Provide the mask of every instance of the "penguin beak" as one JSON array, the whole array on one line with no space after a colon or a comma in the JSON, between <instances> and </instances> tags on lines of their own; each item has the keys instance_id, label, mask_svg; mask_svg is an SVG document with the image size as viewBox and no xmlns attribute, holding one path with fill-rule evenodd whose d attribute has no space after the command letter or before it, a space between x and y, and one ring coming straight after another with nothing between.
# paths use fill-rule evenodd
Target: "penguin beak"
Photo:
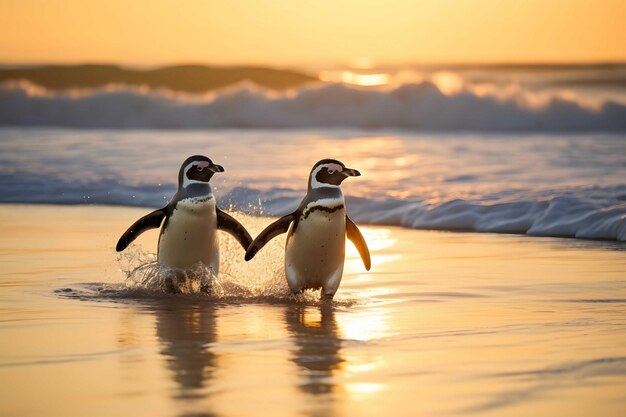
<instances>
[{"instance_id":1,"label":"penguin beak","mask_svg":"<svg viewBox=\"0 0 626 417\"><path fill-rule=\"evenodd\" d=\"M344 175L348 177L349 176L356 177L361 176L361 173L357 170L355 169L345 168L342 172Z\"/></svg>"},{"instance_id":2,"label":"penguin beak","mask_svg":"<svg viewBox=\"0 0 626 417\"><path fill-rule=\"evenodd\" d=\"M222 172L224 172L224 168L220 165L215 164L211 164L209 167L210 170L215 173Z\"/></svg>"}]
</instances>

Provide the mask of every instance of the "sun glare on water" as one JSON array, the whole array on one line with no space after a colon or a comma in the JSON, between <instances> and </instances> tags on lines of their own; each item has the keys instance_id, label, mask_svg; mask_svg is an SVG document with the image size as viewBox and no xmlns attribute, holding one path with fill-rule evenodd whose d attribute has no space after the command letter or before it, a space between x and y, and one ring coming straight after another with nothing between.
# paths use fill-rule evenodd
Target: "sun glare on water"
<instances>
[{"instance_id":1,"label":"sun glare on water","mask_svg":"<svg viewBox=\"0 0 626 417\"><path fill-rule=\"evenodd\" d=\"M345 70L341 71L331 70L323 70L318 75L319 79L326 82L341 83L364 87L372 87L388 85L391 81L391 75L383 72L372 72L372 70Z\"/></svg>"},{"instance_id":2,"label":"sun glare on water","mask_svg":"<svg viewBox=\"0 0 626 417\"><path fill-rule=\"evenodd\" d=\"M389 83L389 74L385 73L370 73L366 74L349 71L343 71L341 75L341 81L345 83L350 84L362 86L378 86L385 85Z\"/></svg>"},{"instance_id":3,"label":"sun glare on water","mask_svg":"<svg viewBox=\"0 0 626 417\"><path fill-rule=\"evenodd\" d=\"M345 385L348 391L353 394L370 394L378 392L384 389L384 385L377 383L352 383Z\"/></svg>"},{"instance_id":4,"label":"sun glare on water","mask_svg":"<svg viewBox=\"0 0 626 417\"><path fill-rule=\"evenodd\" d=\"M368 245L370 252L372 261L372 265L381 265L395 260L400 257L396 254L382 253L383 250L392 247L396 243L397 239L391 237L391 230L385 229L361 228L361 231ZM358 251L352 242L346 240L346 256L345 271L351 273L361 273L364 271L362 261ZM361 280L369 280L368 274L363 274L358 276Z\"/></svg>"}]
</instances>

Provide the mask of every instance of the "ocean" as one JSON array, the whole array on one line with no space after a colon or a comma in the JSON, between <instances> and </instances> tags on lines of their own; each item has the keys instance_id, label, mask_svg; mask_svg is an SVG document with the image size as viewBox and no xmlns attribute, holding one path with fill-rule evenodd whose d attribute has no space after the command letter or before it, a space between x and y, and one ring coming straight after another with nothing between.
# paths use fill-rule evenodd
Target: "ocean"
<instances>
[{"instance_id":1,"label":"ocean","mask_svg":"<svg viewBox=\"0 0 626 417\"><path fill-rule=\"evenodd\" d=\"M364 176L346 182L344 187L349 211L359 223L393 225L421 229L456 230L626 241L626 139L620 134L466 133L371 132L351 129L335 130L309 129L267 130L255 129L183 130L152 130L29 128L2 128L0 134L0 202L64 204L99 204L156 207L164 206L175 191L179 165L188 155L205 154L225 167L226 172L216 176L212 182L221 206L254 214L283 215L295 209L306 191L308 174L316 160L330 157L342 160L346 165L360 170Z\"/></svg>"},{"instance_id":2,"label":"ocean","mask_svg":"<svg viewBox=\"0 0 626 417\"><path fill-rule=\"evenodd\" d=\"M102 68L56 69L9 79L0 71L0 183L0 411L6 416L139 415L164 416L412 416L417 415L484 416L623 416L626 412L626 317L626 65L581 65L436 66L363 70L324 67L310 76L244 71L238 82L200 92L207 80L160 81L159 75L126 71L123 80L109 75L120 71L105 68L106 79L95 82L90 70L102 73ZM175 191L179 165L192 154L204 154L226 169L210 180L219 206L237 218L255 236L277 216L293 211L306 192L309 170L321 158L337 158L363 174L342 183L348 212L361 229L372 254L372 269L366 272L355 248L348 242L343 280L333 302L319 302L319 294L290 295L283 272L285 235L277 236L250 262L243 261L244 251L228 234L220 233L220 272L209 295L191 289L175 296L148 284L161 271L155 263L158 230L146 231L122 254L115 253L115 242L136 219L167 203ZM182 68L183 73L203 73L204 69Z\"/></svg>"},{"instance_id":3,"label":"ocean","mask_svg":"<svg viewBox=\"0 0 626 417\"><path fill-rule=\"evenodd\" d=\"M422 229L456 230L615 240L626 240L626 64L583 66L462 66L382 69L374 71L320 69L319 78L327 81L304 82L281 92L246 81L200 94L157 87L108 83L102 86L45 88L25 79L5 80L0 89L0 201L65 204L103 204L159 207L173 194L178 166L190 154L206 154L226 167L226 173L214 181L222 205L255 214L282 215L296 207L305 190L309 169L319 158L338 158L362 171L363 177L346 186L349 208L356 219L367 224L387 224Z\"/></svg>"}]
</instances>

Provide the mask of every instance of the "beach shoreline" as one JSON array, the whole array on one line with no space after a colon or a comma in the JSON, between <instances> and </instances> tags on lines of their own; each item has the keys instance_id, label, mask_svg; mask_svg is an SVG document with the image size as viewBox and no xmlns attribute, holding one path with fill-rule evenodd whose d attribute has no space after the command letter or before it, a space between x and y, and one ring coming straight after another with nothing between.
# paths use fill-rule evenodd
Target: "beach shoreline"
<instances>
[{"instance_id":1,"label":"beach shoreline","mask_svg":"<svg viewBox=\"0 0 626 417\"><path fill-rule=\"evenodd\" d=\"M621 400L626 384L626 362L622 347L626 339L626 323L623 317L626 263L625 244L509 235L422 231L392 227L362 226L372 253L372 271L364 271L355 249L348 243L345 275L334 303L325 306L310 298L304 302L254 293L282 267L282 239L265 248L250 264L243 261L243 252L222 235L223 281L249 282L249 296L214 300L122 292L125 276L113 247L120 233L146 209L104 206L4 205L0 206L1 295L0 400L9 416L134 413L159 416L209 412L215 415L291 415L295 413L378 416L394 404L413 404L397 415L431 414L556 415L623 415L626 405ZM234 213L254 235L272 219ZM146 232L137 242L144 251L154 252L158 231Z\"/></svg>"}]
</instances>

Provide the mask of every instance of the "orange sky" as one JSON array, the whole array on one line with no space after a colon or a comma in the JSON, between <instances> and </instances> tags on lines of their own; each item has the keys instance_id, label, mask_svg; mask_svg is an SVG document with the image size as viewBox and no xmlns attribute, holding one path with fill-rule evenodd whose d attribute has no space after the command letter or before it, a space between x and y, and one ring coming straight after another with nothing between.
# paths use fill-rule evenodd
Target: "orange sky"
<instances>
[{"instance_id":1,"label":"orange sky","mask_svg":"<svg viewBox=\"0 0 626 417\"><path fill-rule=\"evenodd\" d=\"M620 0L248 0L64 0L0 0L0 63L37 62L118 62L130 64L206 63L225 64L316 65L348 64L359 58L368 58L379 64L433 62L494 62L626 61L626 0Z\"/></svg>"}]
</instances>

